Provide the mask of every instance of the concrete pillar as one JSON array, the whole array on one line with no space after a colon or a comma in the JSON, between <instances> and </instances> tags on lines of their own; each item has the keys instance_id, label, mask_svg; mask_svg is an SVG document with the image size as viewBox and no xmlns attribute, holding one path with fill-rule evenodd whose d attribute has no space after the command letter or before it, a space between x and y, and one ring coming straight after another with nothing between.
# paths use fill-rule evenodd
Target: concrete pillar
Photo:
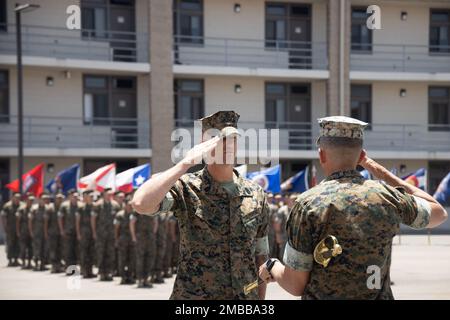
<instances>
[{"instance_id":1,"label":"concrete pillar","mask_svg":"<svg viewBox=\"0 0 450 320\"><path fill-rule=\"evenodd\" d=\"M164 0L150 0L149 13L150 56L150 67L151 65L149 94L150 96L150 108L151 140L152 156L151 163L153 172L159 172L173 166L170 156L173 143L170 139L174 126L174 104L173 81L173 61L172 57L173 41L173 21L172 1Z\"/></svg>"},{"instance_id":2,"label":"concrete pillar","mask_svg":"<svg viewBox=\"0 0 450 320\"><path fill-rule=\"evenodd\" d=\"M349 69L350 55L351 33L351 0L329 0L328 5L327 20L328 52L329 68L330 76L327 85L327 115L350 115L350 90ZM341 49L340 47L342 39L344 44L343 57L343 75L341 75ZM343 30L341 30L341 4L344 8L344 25ZM343 102L341 102L341 81L343 84ZM341 103L344 106L341 108Z\"/></svg>"}]
</instances>

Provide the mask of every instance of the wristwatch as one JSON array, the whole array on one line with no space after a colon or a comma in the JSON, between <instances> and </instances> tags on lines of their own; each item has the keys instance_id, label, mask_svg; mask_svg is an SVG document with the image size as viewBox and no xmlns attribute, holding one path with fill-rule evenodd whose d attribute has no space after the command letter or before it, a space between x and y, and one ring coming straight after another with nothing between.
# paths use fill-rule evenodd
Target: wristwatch
<instances>
[{"instance_id":1,"label":"wristwatch","mask_svg":"<svg viewBox=\"0 0 450 320\"><path fill-rule=\"evenodd\" d=\"M266 268L271 277L273 277L271 273L271 269L272 269L276 261L278 261L278 259L272 258L271 258L267 260L265 264L266 264Z\"/></svg>"}]
</instances>

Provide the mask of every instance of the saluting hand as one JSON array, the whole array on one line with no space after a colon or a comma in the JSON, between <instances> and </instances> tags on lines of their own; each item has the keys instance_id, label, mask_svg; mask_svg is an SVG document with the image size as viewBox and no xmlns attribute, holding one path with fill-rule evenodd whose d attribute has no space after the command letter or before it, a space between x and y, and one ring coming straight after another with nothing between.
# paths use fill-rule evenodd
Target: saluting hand
<instances>
[{"instance_id":1,"label":"saluting hand","mask_svg":"<svg viewBox=\"0 0 450 320\"><path fill-rule=\"evenodd\" d=\"M186 153L186 155L182 161L181 162L186 165L193 166L197 164L201 164L203 158L208 156L213 149L216 148L221 139L219 136L213 138L199 144L195 146L190 150Z\"/></svg>"}]
</instances>

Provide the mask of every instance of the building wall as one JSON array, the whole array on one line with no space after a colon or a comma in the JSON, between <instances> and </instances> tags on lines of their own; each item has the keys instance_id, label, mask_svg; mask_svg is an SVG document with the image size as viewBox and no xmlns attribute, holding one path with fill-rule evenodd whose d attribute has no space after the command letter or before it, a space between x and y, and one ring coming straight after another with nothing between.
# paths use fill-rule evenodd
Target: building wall
<instances>
[{"instance_id":1,"label":"building wall","mask_svg":"<svg viewBox=\"0 0 450 320\"><path fill-rule=\"evenodd\" d=\"M266 1L254 0L243 0L238 2L241 6L241 13L234 13L234 6L235 2L219 0L209 0L204 2L204 33L205 37L231 38L244 39L256 39L263 40L265 37L265 5ZM312 41L326 42L326 15L326 1L302 0L281 1L276 0L270 2L309 3L313 3L312 8Z\"/></svg>"},{"instance_id":2,"label":"building wall","mask_svg":"<svg viewBox=\"0 0 450 320\"><path fill-rule=\"evenodd\" d=\"M23 107L25 116L83 117L83 74L93 74L110 75L114 74L105 72L101 73L96 72L76 70L70 70L70 79L66 79L64 73L65 69L51 68L25 67L23 78ZM128 74L137 77L137 110L139 119L149 119L148 83L148 75L138 75ZM15 67L0 68L9 70L10 98L10 115L17 115L17 73ZM46 81L46 77L53 77L55 84L51 87L47 86Z\"/></svg>"},{"instance_id":3,"label":"building wall","mask_svg":"<svg viewBox=\"0 0 450 320\"><path fill-rule=\"evenodd\" d=\"M450 4L443 1L437 1L433 3L432 1L396 1L392 4L387 1L371 1L353 0L351 5L356 5L367 6L373 4L377 4L381 9L381 30L377 30L373 32L373 44L392 44L396 45L400 44L409 45L423 45L427 46L429 42L429 30L430 8L449 8ZM401 12L408 12L407 20L401 21Z\"/></svg>"},{"instance_id":4,"label":"building wall","mask_svg":"<svg viewBox=\"0 0 450 320\"><path fill-rule=\"evenodd\" d=\"M247 122L261 122L265 121L265 84L268 80L258 78L242 77L238 78L209 76L205 78L204 82L205 90L205 116L221 110L234 110L241 115L240 121ZM311 119L315 124L317 118L325 116L326 112L326 85L325 81L313 81L311 84ZM241 84L241 93L235 93L234 89L235 84ZM281 80L275 80L278 82L284 82ZM305 81L300 82L305 83Z\"/></svg>"},{"instance_id":5,"label":"building wall","mask_svg":"<svg viewBox=\"0 0 450 320\"><path fill-rule=\"evenodd\" d=\"M60 0L56 1L50 0L31 1L30 3L40 4L40 8L36 10L22 14L22 23L25 25L35 25L62 28L66 28L66 21L68 16L66 12L67 7L71 5L79 5L81 0ZM27 3L25 2L21 2L9 0L7 1L8 9L8 15L7 19L8 23L13 24L15 23L15 15L14 8L16 3Z\"/></svg>"},{"instance_id":6,"label":"building wall","mask_svg":"<svg viewBox=\"0 0 450 320\"><path fill-rule=\"evenodd\" d=\"M402 82L387 82L376 82L372 83L372 115L373 123L378 124L428 124L428 83ZM406 89L406 97L400 97L400 89Z\"/></svg>"}]
</instances>

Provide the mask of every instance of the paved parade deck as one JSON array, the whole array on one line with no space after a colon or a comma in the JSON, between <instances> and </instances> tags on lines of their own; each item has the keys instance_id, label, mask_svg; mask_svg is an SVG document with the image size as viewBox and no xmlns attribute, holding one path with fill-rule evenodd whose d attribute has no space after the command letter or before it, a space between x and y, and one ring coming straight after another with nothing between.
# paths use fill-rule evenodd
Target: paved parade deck
<instances>
[{"instance_id":1,"label":"paved parade deck","mask_svg":"<svg viewBox=\"0 0 450 320\"><path fill-rule=\"evenodd\" d=\"M174 278L168 279L165 284L156 285L151 289L138 289L134 286L119 286L119 278L115 278L114 282L100 282L96 279L80 280L81 289L68 289L67 282L71 279L61 274L54 275L47 272L35 272L18 268L6 268L5 246L0 246L0 299L144 299L167 299L172 289ZM395 283L393 290L396 299L450 299L450 236L432 236L430 246L426 236L402 236L400 245L397 237L394 241L395 245L393 254L391 274L392 279ZM275 284L269 284L267 299L297 299L284 291Z\"/></svg>"}]
</instances>

